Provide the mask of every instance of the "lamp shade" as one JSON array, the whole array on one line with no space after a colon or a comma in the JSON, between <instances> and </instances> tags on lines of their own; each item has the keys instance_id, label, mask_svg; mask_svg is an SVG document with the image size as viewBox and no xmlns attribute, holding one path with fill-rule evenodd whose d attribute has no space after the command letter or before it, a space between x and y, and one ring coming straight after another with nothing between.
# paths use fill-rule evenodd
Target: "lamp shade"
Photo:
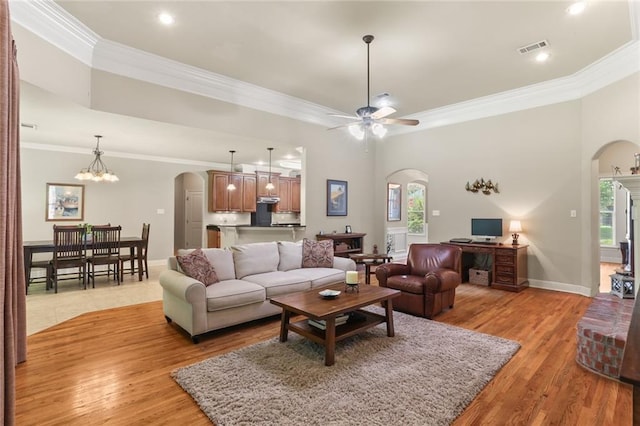
<instances>
[{"instance_id":1,"label":"lamp shade","mask_svg":"<svg viewBox=\"0 0 640 426\"><path fill-rule=\"evenodd\" d=\"M519 220L511 220L510 223L509 228L509 232L522 232L522 228L521 223Z\"/></svg>"}]
</instances>

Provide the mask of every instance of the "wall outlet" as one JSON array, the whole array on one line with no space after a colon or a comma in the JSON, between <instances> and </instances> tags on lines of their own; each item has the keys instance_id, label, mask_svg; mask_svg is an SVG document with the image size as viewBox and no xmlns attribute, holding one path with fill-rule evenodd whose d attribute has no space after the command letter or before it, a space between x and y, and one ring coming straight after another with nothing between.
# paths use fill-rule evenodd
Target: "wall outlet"
<instances>
[{"instance_id":1,"label":"wall outlet","mask_svg":"<svg viewBox=\"0 0 640 426\"><path fill-rule=\"evenodd\" d=\"M570 217L574 218L577 217L577 211L575 210L571 210L570 213Z\"/></svg>"},{"instance_id":2,"label":"wall outlet","mask_svg":"<svg viewBox=\"0 0 640 426\"><path fill-rule=\"evenodd\" d=\"M433 210L432 212L432 216L440 216L440 211L438 210Z\"/></svg>"},{"instance_id":3,"label":"wall outlet","mask_svg":"<svg viewBox=\"0 0 640 426\"><path fill-rule=\"evenodd\" d=\"M157 209L156 213L159 215L161 215L165 214L165 210L163 209Z\"/></svg>"}]
</instances>

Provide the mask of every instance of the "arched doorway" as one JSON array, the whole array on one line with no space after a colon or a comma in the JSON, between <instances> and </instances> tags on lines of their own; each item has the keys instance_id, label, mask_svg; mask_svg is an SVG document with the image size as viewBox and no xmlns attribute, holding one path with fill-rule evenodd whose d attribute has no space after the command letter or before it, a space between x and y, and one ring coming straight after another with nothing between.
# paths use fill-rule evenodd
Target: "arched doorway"
<instances>
[{"instance_id":1,"label":"arched doorway","mask_svg":"<svg viewBox=\"0 0 640 426\"><path fill-rule=\"evenodd\" d=\"M428 176L425 172L415 169L404 169L393 172L386 177L387 184L399 185L401 192L400 212L399 219L388 217L388 205L385 211L385 240L394 261L401 261L405 258L410 244L421 242L428 242ZM417 197L421 198L422 205L418 206L415 205ZM387 205L389 202L389 194L387 194ZM419 226L421 217L423 226Z\"/></svg>"},{"instance_id":2,"label":"arched doorway","mask_svg":"<svg viewBox=\"0 0 640 426\"><path fill-rule=\"evenodd\" d=\"M179 174L175 179L174 184L174 252L180 249L189 248L196 248L203 247L204 235L204 226L203 221L204 207L204 203L203 199L204 195L205 182L203 177L195 173L187 173Z\"/></svg>"},{"instance_id":3,"label":"arched doorway","mask_svg":"<svg viewBox=\"0 0 640 426\"><path fill-rule=\"evenodd\" d=\"M633 244L630 233L631 218L630 199L628 191L621 186L615 183L615 176L622 174L628 175L634 164L634 155L639 149L638 145L628 141L614 141L602 147L594 156L593 160L597 162L597 171L598 197L597 202L598 232L595 241L598 245L599 287L595 292L609 292L611 288L611 280L610 275L618 271L629 269L630 256L631 250L628 244ZM627 259L623 258L623 246L626 250Z\"/></svg>"}]
</instances>

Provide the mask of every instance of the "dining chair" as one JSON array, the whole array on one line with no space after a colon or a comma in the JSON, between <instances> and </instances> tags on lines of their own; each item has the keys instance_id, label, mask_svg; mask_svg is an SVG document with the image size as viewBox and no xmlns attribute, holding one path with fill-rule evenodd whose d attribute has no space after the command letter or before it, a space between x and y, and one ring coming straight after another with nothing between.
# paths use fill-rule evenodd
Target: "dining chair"
<instances>
[{"instance_id":1,"label":"dining chair","mask_svg":"<svg viewBox=\"0 0 640 426\"><path fill-rule=\"evenodd\" d=\"M125 254L121 254L120 259L121 259L120 266L120 280L122 281L125 268L124 266L126 262L130 262L130 268L126 268L133 276L136 271L138 256L142 257L143 271L147 279L149 278L148 273L147 254L148 242L149 240L150 224L143 223L141 238L143 240L139 253L136 249L131 255L131 252Z\"/></svg>"},{"instance_id":2,"label":"dining chair","mask_svg":"<svg viewBox=\"0 0 640 426\"><path fill-rule=\"evenodd\" d=\"M111 265L113 265L113 272L114 276L119 286L121 281L119 272L120 260L120 242L121 226L94 226L92 229L92 240L91 247L92 253L88 258L89 270L88 275L91 279L92 287L95 288L96 266L107 265L106 275L109 279L111 272Z\"/></svg>"},{"instance_id":3,"label":"dining chair","mask_svg":"<svg viewBox=\"0 0 640 426\"><path fill-rule=\"evenodd\" d=\"M58 282L61 270L69 268L78 268L78 277L82 282L83 286L86 290L86 265L87 261L86 254L86 249L85 232L84 228L75 226L60 226L54 225L54 249L52 263L52 276L54 291L56 294L58 290Z\"/></svg>"},{"instance_id":4,"label":"dining chair","mask_svg":"<svg viewBox=\"0 0 640 426\"><path fill-rule=\"evenodd\" d=\"M31 269L46 269L45 284L45 289L48 290L52 287L53 281L53 270L52 261L51 259L45 260L31 261ZM26 293L28 294L29 287L31 283L42 282L38 280L41 278L31 278L27 284L26 289Z\"/></svg>"}]
</instances>

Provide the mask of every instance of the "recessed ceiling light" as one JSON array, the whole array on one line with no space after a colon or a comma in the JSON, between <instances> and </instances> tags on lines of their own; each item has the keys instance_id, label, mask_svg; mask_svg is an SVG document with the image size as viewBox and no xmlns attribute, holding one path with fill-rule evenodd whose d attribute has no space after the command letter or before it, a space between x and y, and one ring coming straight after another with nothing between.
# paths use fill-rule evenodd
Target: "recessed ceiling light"
<instances>
[{"instance_id":1,"label":"recessed ceiling light","mask_svg":"<svg viewBox=\"0 0 640 426\"><path fill-rule=\"evenodd\" d=\"M175 21L174 17L170 14L165 12L158 14L158 19L162 24L166 25L170 25L174 23Z\"/></svg>"},{"instance_id":2,"label":"recessed ceiling light","mask_svg":"<svg viewBox=\"0 0 640 426\"><path fill-rule=\"evenodd\" d=\"M567 12L571 15L576 15L580 14L585 10L586 6L586 2L582 1L579 1L572 4L572 5L567 8Z\"/></svg>"},{"instance_id":3,"label":"recessed ceiling light","mask_svg":"<svg viewBox=\"0 0 640 426\"><path fill-rule=\"evenodd\" d=\"M540 52L535 58L537 62L544 62L548 60L550 56L550 54L546 52Z\"/></svg>"}]
</instances>

